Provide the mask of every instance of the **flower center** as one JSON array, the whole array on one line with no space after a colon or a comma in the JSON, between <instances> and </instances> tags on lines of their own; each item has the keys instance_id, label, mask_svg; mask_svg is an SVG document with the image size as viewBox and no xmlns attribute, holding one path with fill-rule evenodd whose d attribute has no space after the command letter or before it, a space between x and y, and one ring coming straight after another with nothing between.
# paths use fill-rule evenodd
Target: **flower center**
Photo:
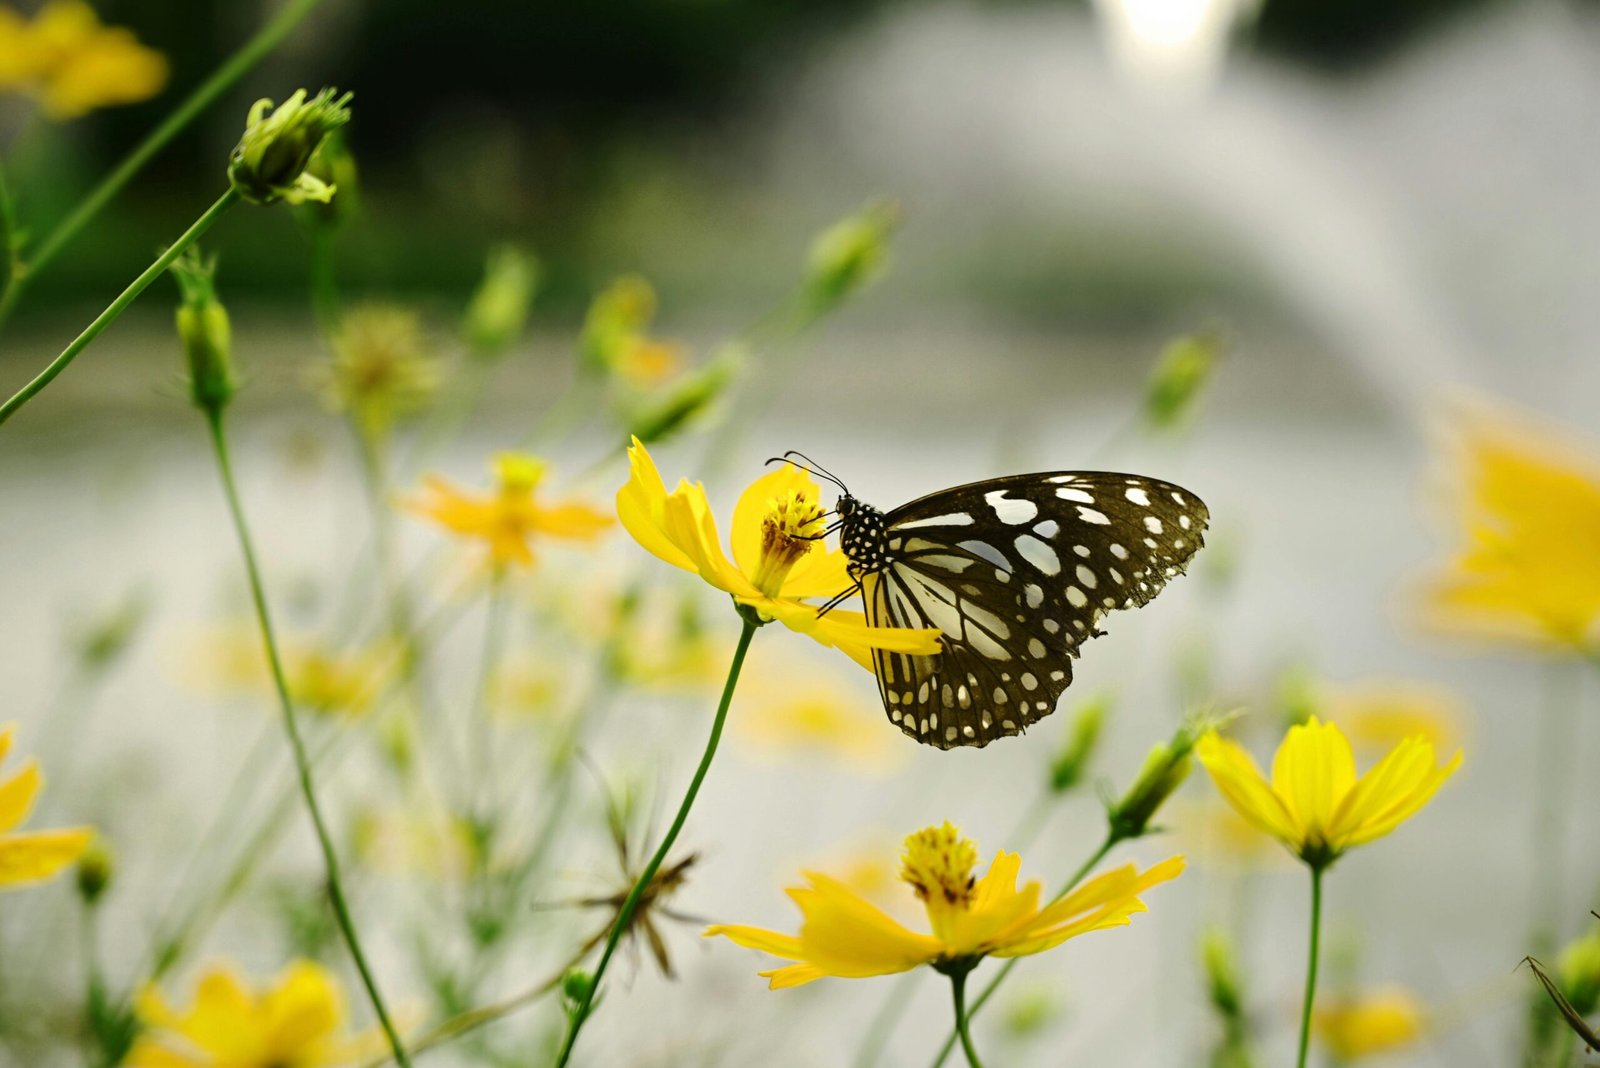
<instances>
[{"instance_id":1,"label":"flower center","mask_svg":"<svg viewBox=\"0 0 1600 1068\"><path fill-rule=\"evenodd\" d=\"M900 878L913 887L918 897L926 903L962 907L970 905L974 883L973 870L977 860L976 845L970 840L962 837L957 828L946 821L942 826L926 828L905 838Z\"/></svg>"},{"instance_id":2,"label":"flower center","mask_svg":"<svg viewBox=\"0 0 1600 1068\"><path fill-rule=\"evenodd\" d=\"M504 452L495 457L495 471L502 496L510 497L528 495L542 479L548 467L547 463L539 458L520 453Z\"/></svg>"},{"instance_id":3,"label":"flower center","mask_svg":"<svg viewBox=\"0 0 1600 1068\"><path fill-rule=\"evenodd\" d=\"M762 538L760 559L752 581L763 594L769 597L777 597L789 572L816 544L824 528L822 508L804 490L792 490L771 500L762 524Z\"/></svg>"}]
</instances>

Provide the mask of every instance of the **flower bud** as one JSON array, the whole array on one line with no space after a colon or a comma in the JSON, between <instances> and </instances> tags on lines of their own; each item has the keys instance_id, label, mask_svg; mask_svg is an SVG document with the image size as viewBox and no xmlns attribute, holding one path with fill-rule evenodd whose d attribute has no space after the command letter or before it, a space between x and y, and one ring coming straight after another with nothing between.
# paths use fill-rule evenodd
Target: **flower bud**
<instances>
[{"instance_id":1,"label":"flower bud","mask_svg":"<svg viewBox=\"0 0 1600 1068\"><path fill-rule=\"evenodd\" d=\"M194 246L171 265L170 270L180 290L182 301L176 313L176 326L185 353L191 397L197 408L209 413L219 412L230 402L237 390L231 362L231 324L225 308L216 300L213 281L216 260L205 261Z\"/></svg>"},{"instance_id":2,"label":"flower bud","mask_svg":"<svg viewBox=\"0 0 1600 1068\"><path fill-rule=\"evenodd\" d=\"M335 188L306 170L314 154L329 134L347 123L351 116L347 105L353 94L336 95L335 89L325 88L308 101L305 89L298 90L274 110L271 99L261 98L250 108L244 133L230 156L228 176L233 188L249 202L266 205L282 200L298 205L308 200L328 202Z\"/></svg>"},{"instance_id":3,"label":"flower bud","mask_svg":"<svg viewBox=\"0 0 1600 1068\"><path fill-rule=\"evenodd\" d=\"M1183 784L1192 766L1191 754L1196 742L1209 731L1231 720L1236 713L1221 715L1205 711L1188 714L1167 743L1157 744L1150 752L1135 781L1123 797L1109 808L1108 815L1113 835L1120 839L1138 838L1150 832L1150 821L1169 797Z\"/></svg>"},{"instance_id":4,"label":"flower bud","mask_svg":"<svg viewBox=\"0 0 1600 1068\"><path fill-rule=\"evenodd\" d=\"M472 354L482 359L492 360L504 354L520 335L526 323L539 280L539 262L530 254L514 246L504 245L493 250L488 257L483 278L470 300L463 322L463 332Z\"/></svg>"},{"instance_id":5,"label":"flower bud","mask_svg":"<svg viewBox=\"0 0 1600 1068\"><path fill-rule=\"evenodd\" d=\"M624 345L645 330L655 316L657 305L656 293L648 280L636 275L628 275L615 280L591 302L578 343L584 368L604 372L613 370Z\"/></svg>"},{"instance_id":6,"label":"flower bud","mask_svg":"<svg viewBox=\"0 0 1600 1068\"><path fill-rule=\"evenodd\" d=\"M878 277L886 267L888 239L898 225L900 212L897 202L885 200L875 203L829 227L815 239L810 249L808 274L805 284L808 302L815 314L830 309Z\"/></svg>"},{"instance_id":7,"label":"flower bud","mask_svg":"<svg viewBox=\"0 0 1600 1068\"><path fill-rule=\"evenodd\" d=\"M138 589L130 593L103 615L89 621L72 639L72 647L81 665L90 671L100 671L112 665L126 650L140 631L149 614L150 598L147 589Z\"/></svg>"},{"instance_id":8,"label":"flower bud","mask_svg":"<svg viewBox=\"0 0 1600 1068\"><path fill-rule=\"evenodd\" d=\"M1095 751L1104 721L1112 706L1112 699L1109 693L1102 693L1091 697L1082 704L1072 724L1066 745L1051 765L1050 788L1057 793L1068 791L1082 781Z\"/></svg>"},{"instance_id":9,"label":"flower bud","mask_svg":"<svg viewBox=\"0 0 1600 1068\"><path fill-rule=\"evenodd\" d=\"M571 968L563 976L561 983L562 997L569 1013L574 1011L589 995L595 981L592 973L580 968Z\"/></svg>"},{"instance_id":10,"label":"flower bud","mask_svg":"<svg viewBox=\"0 0 1600 1068\"><path fill-rule=\"evenodd\" d=\"M626 414L627 430L644 444L654 444L680 431L708 409L730 386L745 363L746 355L742 347L731 344L722 349L716 357L702 367L680 378L665 394Z\"/></svg>"},{"instance_id":11,"label":"flower bud","mask_svg":"<svg viewBox=\"0 0 1600 1068\"><path fill-rule=\"evenodd\" d=\"M1244 1004L1236 957L1236 948L1231 937L1221 928L1211 927L1202 936L1201 953L1209 1000L1223 1020L1238 1020L1244 1018Z\"/></svg>"},{"instance_id":12,"label":"flower bud","mask_svg":"<svg viewBox=\"0 0 1600 1068\"><path fill-rule=\"evenodd\" d=\"M1582 1016L1590 1016L1600 1004L1600 925L1595 925L1583 936L1570 944L1562 951L1558 964L1561 985L1575 1010Z\"/></svg>"},{"instance_id":13,"label":"flower bud","mask_svg":"<svg viewBox=\"0 0 1600 1068\"><path fill-rule=\"evenodd\" d=\"M86 905L93 906L97 904L111 884L114 874L114 856L102 837L96 836L77 862L76 871L76 885L80 897Z\"/></svg>"},{"instance_id":14,"label":"flower bud","mask_svg":"<svg viewBox=\"0 0 1600 1068\"><path fill-rule=\"evenodd\" d=\"M1169 430L1184 422L1191 413L1207 385L1224 350L1224 339L1218 330L1208 329L1170 341L1162 351L1146 384L1144 411L1146 423L1156 430Z\"/></svg>"}]
</instances>

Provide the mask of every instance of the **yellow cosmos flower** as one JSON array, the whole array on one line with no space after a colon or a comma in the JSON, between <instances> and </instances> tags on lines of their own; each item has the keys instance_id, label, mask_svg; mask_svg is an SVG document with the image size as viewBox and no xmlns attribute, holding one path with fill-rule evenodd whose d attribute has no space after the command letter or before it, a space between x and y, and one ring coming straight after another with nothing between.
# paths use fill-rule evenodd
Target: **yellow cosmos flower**
<instances>
[{"instance_id":1,"label":"yellow cosmos flower","mask_svg":"<svg viewBox=\"0 0 1600 1068\"><path fill-rule=\"evenodd\" d=\"M909 752L879 727L876 702L865 702L859 694L818 673L795 676L787 674L758 677L739 703L743 705L736 719L736 732L755 748L787 761L802 751L841 760L863 774L882 775L896 768Z\"/></svg>"},{"instance_id":2,"label":"yellow cosmos flower","mask_svg":"<svg viewBox=\"0 0 1600 1068\"><path fill-rule=\"evenodd\" d=\"M547 472L547 464L532 456L510 452L497 455L493 465L497 485L491 493L479 494L461 490L437 475L425 478L425 494L406 503L406 507L458 535L484 541L494 565L532 565L534 558L530 543L536 537L591 541L612 524L611 517L576 500L551 505L539 502L535 492Z\"/></svg>"},{"instance_id":3,"label":"yellow cosmos flower","mask_svg":"<svg viewBox=\"0 0 1600 1068\"><path fill-rule=\"evenodd\" d=\"M295 704L310 713L360 715L369 711L400 664L401 651L389 642L354 651L334 650L304 638L286 636L279 644L290 692ZM226 627L202 639L203 655L197 657L191 648L183 649L183 673L195 673L202 688L249 694L270 693L272 682L257 632L240 627Z\"/></svg>"},{"instance_id":4,"label":"yellow cosmos flower","mask_svg":"<svg viewBox=\"0 0 1600 1068\"><path fill-rule=\"evenodd\" d=\"M46 115L57 120L73 119L99 108L136 103L154 96L165 86L169 71L165 57L141 44L129 30L103 26L91 6L78 0L49 0L29 23L10 7L0 8L0 90L29 92L37 97Z\"/></svg>"},{"instance_id":5,"label":"yellow cosmos flower","mask_svg":"<svg viewBox=\"0 0 1600 1068\"><path fill-rule=\"evenodd\" d=\"M743 492L734 510L731 539L732 559L725 555L704 488L683 480L669 495L645 446L636 437L629 451L630 479L617 493L617 514L626 530L644 548L663 561L695 574L768 620L776 620L826 646L838 648L870 671L872 647L916 655L939 653L939 630L869 627L860 612L834 610L819 618L816 606L804 599L833 597L851 585L842 551L826 549L819 539L825 524L818 486L807 472L784 464L756 480Z\"/></svg>"},{"instance_id":6,"label":"yellow cosmos flower","mask_svg":"<svg viewBox=\"0 0 1600 1068\"><path fill-rule=\"evenodd\" d=\"M1355 996L1338 998L1318 1006L1314 1017L1317 1034L1339 1061L1347 1062L1400 1050L1417 1042L1427 1032L1429 1020L1425 1006L1411 991L1398 987L1384 987Z\"/></svg>"},{"instance_id":7,"label":"yellow cosmos flower","mask_svg":"<svg viewBox=\"0 0 1600 1068\"><path fill-rule=\"evenodd\" d=\"M345 1003L336 981L323 967L310 961L297 961L285 969L271 987L253 991L227 967L214 967L200 978L191 1007L179 1012L153 987L141 992L135 1009L145 1030L128 1055L128 1068L328 1068L375 1054L382 1045L370 1037L354 1037L345 1030Z\"/></svg>"},{"instance_id":8,"label":"yellow cosmos flower","mask_svg":"<svg viewBox=\"0 0 1600 1068\"><path fill-rule=\"evenodd\" d=\"M796 936L749 926L716 925L705 930L706 937L722 935L741 946L760 950L795 963L763 973L772 989L798 986L827 976L853 978L899 973L922 965L967 967L984 956L1015 957L1044 952L1080 935L1130 923L1133 915L1148 910L1137 895L1180 874L1185 864L1176 856L1140 872L1131 864L1100 875L1055 902L1040 907L1041 886L1036 880L1016 888L1020 857L1000 851L983 878L975 879L976 846L947 823L912 834L905 839L900 876L925 908L931 930L924 934L908 929L838 879L818 873L804 873L809 885L787 891L804 916L800 932Z\"/></svg>"},{"instance_id":9,"label":"yellow cosmos flower","mask_svg":"<svg viewBox=\"0 0 1600 1068\"><path fill-rule=\"evenodd\" d=\"M1420 810L1462 761L1459 750L1446 766L1436 766L1434 747L1422 737L1407 738L1358 780L1351 745L1336 725L1313 718L1290 729L1275 755L1270 783L1241 745L1211 732L1199 741L1195 750L1223 797L1248 821L1280 841L1314 868L1325 867L1347 849L1383 837Z\"/></svg>"},{"instance_id":10,"label":"yellow cosmos flower","mask_svg":"<svg viewBox=\"0 0 1600 1068\"><path fill-rule=\"evenodd\" d=\"M77 860L89 846L93 838L93 830L85 827L29 832L17 831L31 813L36 798L43 786L43 776L34 760L30 759L11 777L0 781L0 890L16 888L52 877ZM14 724L0 725L0 761L4 760L11 746L15 728Z\"/></svg>"},{"instance_id":11,"label":"yellow cosmos flower","mask_svg":"<svg viewBox=\"0 0 1600 1068\"><path fill-rule=\"evenodd\" d=\"M1541 646L1593 650L1600 641L1600 554L1593 550L1600 541L1600 451L1528 418L1481 410L1465 420L1460 451L1463 490L1457 511L1460 549L1423 589L1423 621L1436 629L1481 638Z\"/></svg>"},{"instance_id":12,"label":"yellow cosmos flower","mask_svg":"<svg viewBox=\"0 0 1600 1068\"><path fill-rule=\"evenodd\" d=\"M366 436L375 440L383 438L398 422L426 408L440 387L442 373L418 313L406 307L381 304L362 304L345 313L330 339L331 357L311 369L307 380L330 411L348 414Z\"/></svg>"},{"instance_id":13,"label":"yellow cosmos flower","mask_svg":"<svg viewBox=\"0 0 1600 1068\"><path fill-rule=\"evenodd\" d=\"M1389 750L1411 736L1421 736L1438 750L1454 748L1462 736L1464 716L1460 700L1446 688L1420 682L1405 680L1375 679L1359 682L1328 686L1318 699L1328 718L1340 724L1356 746Z\"/></svg>"}]
</instances>

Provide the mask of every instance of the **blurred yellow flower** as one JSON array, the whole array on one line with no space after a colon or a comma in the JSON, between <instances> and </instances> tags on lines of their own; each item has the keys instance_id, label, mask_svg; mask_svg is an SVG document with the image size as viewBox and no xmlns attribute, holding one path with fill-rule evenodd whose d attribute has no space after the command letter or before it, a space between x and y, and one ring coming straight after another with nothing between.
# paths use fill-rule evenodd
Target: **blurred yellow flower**
<instances>
[{"instance_id":1,"label":"blurred yellow flower","mask_svg":"<svg viewBox=\"0 0 1600 1068\"><path fill-rule=\"evenodd\" d=\"M1176 814L1175 831L1180 841L1194 846L1189 851L1198 863L1215 864L1230 863L1242 868L1253 868L1281 858L1282 854L1272 848L1270 839L1264 837L1253 822L1246 819L1232 806L1212 798L1180 806Z\"/></svg>"},{"instance_id":2,"label":"blurred yellow flower","mask_svg":"<svg viewBox=\"0 0 1600 1068\"><path fill-rule=\"evenodd\" d=\"M1317 1034L1340 1062L1348 1062L1400 1050L1417 1042L1427 1032L1429 1020L1425 1006L1411 991L1400 987L1384 987L1352 996L1335 998L1318 1005L1314 1018Z\"/></svg>"},{"instance_id":3,"label":"blurred yellow flower","mask_svg":"<svg viewBox=\"0 0 1600 1068\"><path fill-rule=\"evenodd\" d=\"M1407 738L1358 780L1351 745L1337 726L1311 717L1307 722L1290 728L1274 759L1271 782L1264 777L1250 755L1239 744L1211 732L1201 739L1195 750L1223 797L1247 820L1282 843L1313 867L1321 869L1349 848L1383 837L1420 810L1462 761L1459 750L1446 766L1436 766L1434 747L1422 737Z\"/></svg>"},{"instance_id":4,"label":"blurred yellow flower","mask_svg":"<svg viewBox=\"0 0 1600 1068\"><path fill-rule=\"evenodd\" d=\"M291 695L297 706L311 713L359 715L369 711L399 665L400 651L389 642L354 651L336 651L301 638L285 637L278 642ZM203 683L210 687L253 693L269 693L272 683L258 631L241 626L224 628L204 639ZM186 652L185 663L196 659Z\"/></svg>"},{"instance_id":5,"label":"blurred yellow flower","mask_svg":"<svg viewBox=\"0 0 1600 1068\"><path fill-rule=\"evenodd\" d=\"M45 780L36 762L29 758L15 774L0 781L0 890L12 889L50 878L78 860L95 837L92 828L83 827L27 832L17 830L27 819ZM0 762L10 750L15 730L15 724L0 725Z\"/></svg>"},{"instance_id":6,"label":"blurred yellow flower","mask_svg":"<svg viewBox=\"0 0 1600 1068\"><path fill-rule=\"evenodd\" d=\"M472 831L465 821L400 809L377 810L367 809L357 814L353 824L352 839L355 854L362 862L382 871L397 874L416 873L442 879L456 879L469 871L474 850Z\"/></svg>"},{"instance_id":7,"label":"blurred yellow flower","mask_svg":"<svg viewBox=\"0 0 1600 1068\"><path fill-rule=\"evenodd\" d=\"M703 485L682 481L670 495L644 445L636 437L629 451L630 479L617 493L617 513L624 527L642 547L663 561L695 574L769 621L774 619L826 646L838 648L870 671L872 647L919 655L934 655L940 650L938 630L869 627L861 613L835 610L823 616L805 598L832 597L851 585L843 552L822 547L820 537L824 524L819 488L808 473L788 465L780 466L755 481L743 492L734 510L731 538L733 560L724 554Z\"/></svg>"},{"instance_id":8,"label":"blurred yellow flower","mask_svg":"<svg viewBox=\"0 0 1600 1068\"><path fill-rule=\"evenodd\" d=\"M983 879L974 878L977 848L948 823L916 832L905 839L900 876L924 906L932 933L922 934L906 928L838 879L815 872L804 873L809 885L787 891L802 913L803 923L798 936L748 926L714 925L704 932L796 963L762 973L773 989L798 986L826 976L856 978L904 972L922 965L969 965L984 956L1015 957L1043 952L1082 934L1130 923L1133 915L1147 910L1139 894L1182 873L1183 858L1170 858L1140 873L1132 863L1092 879L1057 901L1040 907L1041 885L1035 881L1016 889L1020 857L1000 851Z\"/></svg>"},{"instance_id":9,"label":"blurred yellow flower","mask_svg":"<svg viewBox=\"0 0 1600 1068\"><path fill-rule=\"evenodd\" d=\"M191 1008L177 1011L153 986L142 991L135 1007L144 1031L128 1055L127 1068L333 1068L375 1053L382 1045L367 1037L351 1036L346 1029L344 1000L335 979L318 964L303 960L291 963L268 989L252 990L226 967L214 966L199 979Z\"/></svg>"},{"instance_id":10,"label":"blurred yellow flower","mask_svg":"<svg viewBox=\"0 0 1600 1068\"><path fill-rule=\"evenodd\" d=\"M758 676L740 697L735 729L745 741L779 759L791 759L796 753L809 752L840 760L865 774L884 774L902 763L909 749L896 743L888 732L878 729L882 711L876 701L863 701L858 694L829 680L825 674L810 673L788 678Z\"/></svg>"},{"instance_id":11,"label":"blurred yellow flower","mask_svg":"<svg viewBox=\"0 0 1600 1068\"><path fill-rule=\"evenodd\" d=\"M349 414L363 434L374 440L385 437L397 421L424 409L440 386L441 372L422 327L420 316L410 308L381 304L368 304L355 306L343 315L330 341L331 357L311 370L310 383L331 411Z\"/></svg>"},{"instance_id":12,"label":"blurred yellow flower","mask_svg":"<svg viewBox=\"0 0 1600 1068\"><path fill-rule=\"evenodd\" d=\"M12 7L0 7L0 90L35 94L46 116L59 120L74 119L98 108L136 103L157 95L168 79L169 66L163 54L143 46L129 30L103 26L92 8L79 0L48 0L29 23Z\"/></svg>"},{"instance_id":13,"label":"blurred yellow flower","mask_svg":"<svg viewBox=\"0 0 1600 1068\"><path fill-rule=\"evenodd\" d=\"M1460 464L1463 489L1457 510L1460 549L1422 589L1423 623L1445 632L1538 646L1594 650L1600 637L1596 629L1600 614L1600 492L1600 453L1528 418L1497 411L1480 411L1463 420Z\"/></svg>"},{"instance_id":14,"label":"blurred yellow flower","mask_svg":"<svg viewBox=\"0 0 1600 1068\"><path fill-rule=\"evenodd\" d=\"M677 342L639 335L625 339L618 347L613 365L618 375L630 386L641 389L660 384L681 371L686 364L686 347Z\"/></svg>"},{"instance_id":15,"label":"blurred yellow flower","mask_svg":"<svg viewBox=\"0 0 1600 1068\"><path fill-rule=\"evenodd\" d=\"M1356 746L1385 750L1391 749L1409 737L1420 736L1440 751L1457 747L1463 733L1463 714L1461 702L1454 693L1443 687L1413 680L1374 679L1351 683L1327 685L1317 697L1328 719L1338 723Z\"/></svg>"},{"instance_id":16,"label":"blurred yellow flower","mask_svg":"<svg viewBox=\"0 0 1600 1068\"><path fill-rule=\"evenodd\" d=\"M612 518L589 506L575 501L546 505L536 500L535 491L547 473L546 462L524 454L507 452L497 455L492 467L497 482L493 492L479 494L461 490L439 476L426 476L424 494L405 503L408 510L434 521L456 535L484 541L495 566L513 564L528 566L535 560L530 543L536 537L591 541L612 524Z\"/></svg>"}]
</instances>

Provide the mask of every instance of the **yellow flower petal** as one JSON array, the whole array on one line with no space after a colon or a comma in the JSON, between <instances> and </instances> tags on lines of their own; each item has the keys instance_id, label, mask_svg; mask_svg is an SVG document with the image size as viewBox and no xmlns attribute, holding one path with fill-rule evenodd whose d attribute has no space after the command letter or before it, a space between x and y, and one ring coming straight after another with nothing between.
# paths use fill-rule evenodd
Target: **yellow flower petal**
<instances>
[{"instance_id":1,"label":"yellow flower petal","mask_svg":"<svg viewBox=\"0 0 1600 1068\"><path fill-rule=\"evenodd\" d=\"M1267 833L1287 843L1299 845L1300 829L1294 817L1269 785L1251 756L1239 744L1212 732L1201 738L1195 748L1196 755L1211 775L1220 793L1242 817Z\"/></svg>"},{"instance_id":2,"label":"yellow flower petal","mask_svg":"<svg viewBox=\"0 0 1600 1068\"><path fill-rule=\"evenodd\" d=\"M93 840L94 831L89 828L67 829L11 834L0 837L0 888L34 882L52 877L77 860Z\"/></svg>"},{"instance_id":3,"label":"yellow flower petal","mask_svg":"<svg viewBox=\"0 0 1600 1068\"><path fill-rule=\"evenodd\" d=\"M938 958L942 944L932 936L912 932L843 883L820 873L805 873L812 888L789 891L804 916L800 937L803 958L835 976L861 977L905 971Z\"/></svg>"},{"instance_id":4,"label":"yellow flower petal","mask_svg":"<svg viewBox=\"0 0 1600 1068\"><path fill-rule=\"evenodd\" d=\"M0 836L21 825L31 812L36 797L43 784L42 775L35 761L29 759L18 772L0 784Z\"/></svg>"},{"instance_id":5,"label":"yellow flower petal","mask_svg":"<svg viewBox=\"0 0 1600 1068\"><path fill-rule=\"evenodd\" d=\"M617 511L619 519L630 536L650 553L665 562L690 572L698 572L699 568L695 561L666 535L666 509L667 491L652 458L639 440L635 437L628 451L630 477L617 494ZM703 498L703 491L696 487L681 486L679 492L699 492Z\"/></svg>"},{"instance_id":6,"label":"yellow flower petal","mask_svg":"<svg viewBox=\"0 0 1600 1068\"><path fill-rule=\"evenodd\" d=\"M743 947L754 949L789 960L801 960L802 954L798 937L757 927L740 925L710 925L703 931L703 937L723 936Z\"/></svg>"},{"instance_id":7,"label":"yellow flower petal","mask_svg":"<svg viewBox=\"0 0 1600 1068\"><path fill-rule=\"evenodd\" d=\"M1314 715L1308 722L1291 727L1274 760L1272 787L1304 834L1327 833L1335 807L1350 789L1355 779L1354 757L1347 740L1334 724L1321 724Z\"/></svg>"}]
</instances>

